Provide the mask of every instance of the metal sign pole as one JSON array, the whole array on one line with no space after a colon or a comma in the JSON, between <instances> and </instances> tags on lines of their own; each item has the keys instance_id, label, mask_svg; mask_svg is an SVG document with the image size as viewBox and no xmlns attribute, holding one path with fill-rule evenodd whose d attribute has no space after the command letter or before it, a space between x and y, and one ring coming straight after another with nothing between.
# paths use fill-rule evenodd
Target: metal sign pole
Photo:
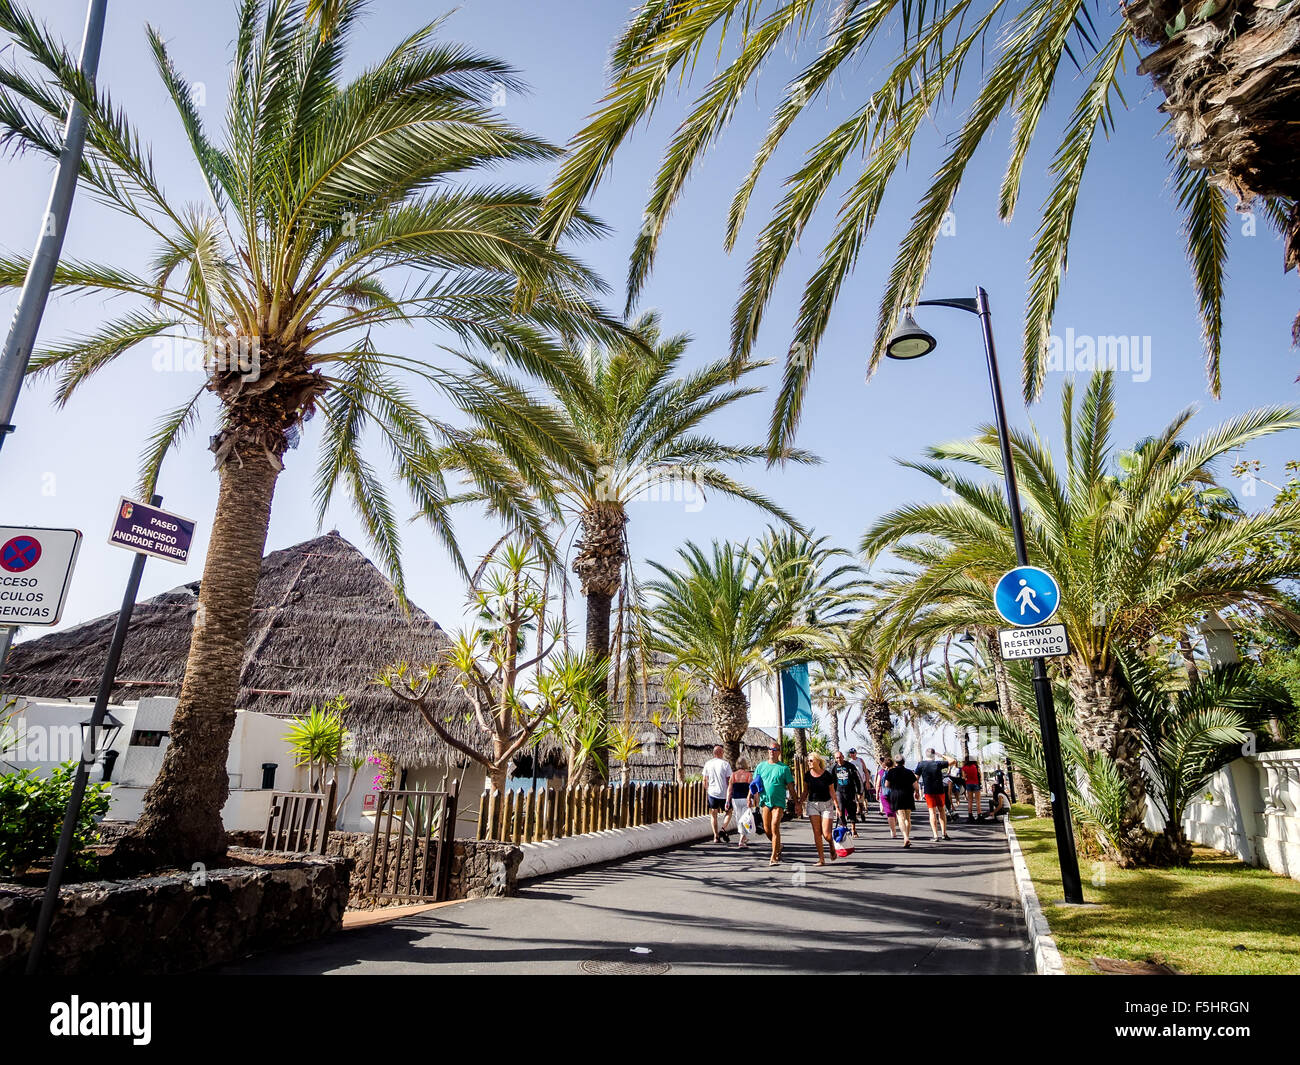
<instances>
[{"instance_id":1,"label":"metal sign pole","mask_svg":"<svg viewBox=\"0 0 1300 1065\"><path fill-rule=\"evenodd\" d=\"M105 716L118 665L137 597L143 569L148 555L136 552L102 676L70 799L66 810L59 841L47 884L26 969L26 976L37 973L57 904L62 879L79 819L90 768L95 754L92 744ZM151 500L151 506L159 507L163 497L155 495Z\"/></svg>"},{"instance_id":2,"label":"metal sign pole","mask_svg":"<svg viewBox=\"0 0 1300 1065\"><path fill-rule=\"evenodd\" d=\"M56 174L33 254L0 360L0 447L13 428L12 418L34 345L60 255L82 158L88 118L80 104L71 101ZM90 0L79 63L81 73L93 85L100 56L107 0Z\"/></svg>"}]
</instances>

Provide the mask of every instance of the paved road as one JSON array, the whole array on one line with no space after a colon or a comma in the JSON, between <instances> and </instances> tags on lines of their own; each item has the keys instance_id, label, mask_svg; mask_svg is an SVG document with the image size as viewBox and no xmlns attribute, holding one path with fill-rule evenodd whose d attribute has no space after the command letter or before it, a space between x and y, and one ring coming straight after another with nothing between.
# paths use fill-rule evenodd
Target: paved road
<instances>
[{"instance_id":1,"label":"paved road","mask_svg":"<svg viewBox=\"0 0 1300 1065\"><path fill-rule=\"evenodd\" d=\"M769 867L762 839L748 850L704 843L531 883L516 898L467 901L381 925L338 933L327 940L223 967L219 972L256 974L573 973L629 966L640 972L667 966L670 973L1026 973L1033 967L1018 906L1004 832L1000 826L954 824L951 843L930 843L927 824L906 851L874 816L852 857L819 869L806 821L787 833L782 866Z\"/></svg>"}]
</instances>

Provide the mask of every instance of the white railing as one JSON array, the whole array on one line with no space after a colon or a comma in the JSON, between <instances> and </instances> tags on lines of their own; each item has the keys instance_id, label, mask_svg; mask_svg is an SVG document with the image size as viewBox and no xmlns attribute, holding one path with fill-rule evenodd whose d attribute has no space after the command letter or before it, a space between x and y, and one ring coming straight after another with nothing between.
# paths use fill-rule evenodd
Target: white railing
<instances>
[{"instance_id":1,"label":"white railing","mask_svg":"<svg viewBox=\"0 0 1300 1065\"><path fill-rule=\"evenodd\" d=\"M1183 825L1190 840L1235 854L1249 865L1264 866L1280 874L1300 880L1300 750L1285 750L1238 758L1218 771L1211 779L1201 800L1189 805Z\"/></svg>"}]
</instances>

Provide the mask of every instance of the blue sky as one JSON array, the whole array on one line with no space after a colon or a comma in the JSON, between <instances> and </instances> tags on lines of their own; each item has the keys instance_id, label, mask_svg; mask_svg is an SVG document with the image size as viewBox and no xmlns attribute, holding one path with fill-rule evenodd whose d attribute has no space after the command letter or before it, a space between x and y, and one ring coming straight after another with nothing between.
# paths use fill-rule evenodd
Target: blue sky
<instances>
[{"instance_id":1,"label":"blue sky","mask_svg":"<svg viewBox=\"0 0 1300 1065\"><path fill-rule=\"evenodd\" d=\"M1281 274L1281 246L1261 219L1252 238L1235 217L1225 319L1223 395L1216 403L1206 391L1194 298L1168 181L1158 96L1131 68L1116 133L1093 150L1055 329L1056 334L1150 336L1150 379L1121 375L1116 439L1125 445L1155 430L1186 405L1199 403L1198 431L1253 406L1295 402L1298 361L1288 335L1297 304L1296 277ZM926 445L966 435L991 417L977 324L968 316L934 309L922 320L941 342L937 353L917 363L886 363L868 384L863 376L876 310L898 240L961 112L959 103L937 111L889 197L854 275L845 286L820 355L798 442L825 459L816 469L750 470L746 476L816 529L851 548L872 518L907 500L937 496L938 487L892 460L918 456ZM0 522L82 528L86 536L63 624L115 610L131 557L105 543L116 498L132 491L138 453L155 419L198 384L192 375L154 371L148 346L126 358L62 411L52 408L47 383L25 389L15 420L19 428L0 453ZM727 206L790 70L786 56L767 71L697 175L664 232L658 265L640 306L660 309L668 330L693 333L693 362L725 353L730 313L751 243L805 144L854 106L880 72L871 55L803 119L790 148L777 156L761 186L736 254L726 256L721 241ZM1017 219L1004 226L994 214L1010 123L974 163L955 204L955 234L940 239L926 295L971 295L977 283L989 289L1012 422L1035 422L1056 440L1062 374L1050 374L1043 399L1027 412L1019 397L1019 346L1026 268L1053 143L1079 88L1056 97L1028 166ZM468 0L446 21L443 34L514 63L533 90L528 97L508 96L501 107L510 121L562 144L578 129L602 93L606 51L628 11L623 2ZM159 89L143 34L146 21L161 28L184 75L206 86L205 120L220 122L235 5L136 0L111 6L99 77L152 143L156 165L176 199L201 198L177 123ZM591 207L615 229L612 238L581 253L612 284L611 305L621 308L626 261L658 155L689 104L672 97L622 151ZM630 533L637 558L669 559L683 540L756 536L765 522L752 508L711 499L698 511L679 501L635 504ZM151 561L141 590L144 597L198 577L217 486L206 447L211 418L163 468L165 507L198 521L198 550L186 568ZM0 163L0 248L28 255L49 188L50 168L33 159ZM465 589L432 535L415 524L404 535L412 599L449 627L459 624ZM139 267L149 252L138 229L82 196L75 209L64 253ZM783 358L802 287L834 220L834 204L813 220L776 293L757 347L760 356ZM311 500L313 426L279 482L267 550L288 546L318 532ZM357 64L373 58L440 10L411 0L375 4L359 41ZM83 299L51 305L41 331L45 344L89 328L111 308ZM715 432L738 441L764 438L772 398L764 394L716 419ZM44 0L39 11L76 48L84 15L82 0ZM481 552L497 537L495 526L468 512L459 521L465 553ZM1277 436L1251 450L1276 480L1298 441ZM364 545L359 525L341 496L323 524ZM419 329L402 333L411 352L433 352L444 337ZM1273 492L1261 485L1246 505L1266 506ZM769 388L780 382L775 366L764 373ZM7 320L16 299L9 294L0 309ZM708 73L703 62L693 84L698 91ZM543 169L522 176L544 183Z\"/></svg>"}]
</instances>

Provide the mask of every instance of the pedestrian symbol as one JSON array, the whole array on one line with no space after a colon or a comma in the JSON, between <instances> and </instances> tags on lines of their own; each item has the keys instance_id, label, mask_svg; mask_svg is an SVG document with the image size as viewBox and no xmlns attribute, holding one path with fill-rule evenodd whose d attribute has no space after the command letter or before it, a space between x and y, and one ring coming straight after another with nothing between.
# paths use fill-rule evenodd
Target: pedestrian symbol
<instances>
[{"instance_id":1,"label":"pedestrian symbol","mask_svg":"<svg viewBox=\"0 0 1300 1065\"><path fill-rule=\"evenodd\" d=\"M1059 588L1051 575L1036 567L1022 566L1008 572L1002 576L995 587L994 604L999 614L1011 625L1024 627L1041 625L1054 615L1059 605Z\"/></svg>"}]
</instances>

